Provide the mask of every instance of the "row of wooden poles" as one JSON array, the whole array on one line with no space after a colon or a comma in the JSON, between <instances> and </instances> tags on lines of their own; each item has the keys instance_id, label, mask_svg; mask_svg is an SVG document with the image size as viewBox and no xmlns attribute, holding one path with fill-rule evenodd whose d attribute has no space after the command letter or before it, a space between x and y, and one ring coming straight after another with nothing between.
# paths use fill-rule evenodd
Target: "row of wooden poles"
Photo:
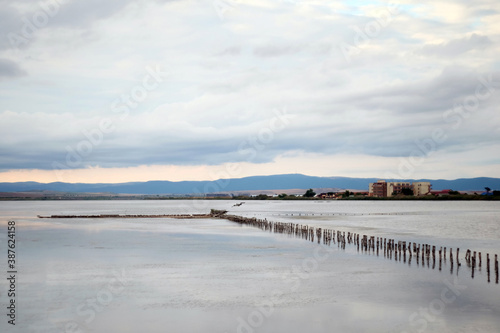
<instances>
[{"instance_id":1,"label":"row of wooden poles","mask_svg":"<svg viewBox=\"0 0 500 333\"><path fill-rule=\"evenodd\" d=\"M356 246L357 250L369 254L374 254L378 255L383 250L384 257L392 260L393 256L395 261L402 261L411 265L412 259L414 256L418 266L421 259L422 267L430 268L432 263L432 269L436 268L436 261L439 265L439 270L442 270L442 263L447 261L447 247L439 247L439 250L435 245L425 244L419 244L415 242L397 241L394 239L363 235L357 233L336 231L337 230L317 228L306 225L282 222L274 222L263 219L251 218L233 215L222 214L216 217L223 218L240 224L259 228L265 231L276 233L286 234L304 239L313 242L322 243L326 245L337 244L339 248L345 249L347 244L351 244ZM477 267L480 271L482 267L482 257L481 252L472 251L468 249L465 256L466 265L472 269L472 278L474 278L474 272ZM453 273L455 262L457 266L457 275L461 263L459 257L460 249L456 247L456 253L455 258L453 249L449 248L450 273ZM499 284L499 267L497 253L494 257L495 282ZM490 281L490 254L486 253L486 265L488 284Z\"/></svg>"}]
</instances>

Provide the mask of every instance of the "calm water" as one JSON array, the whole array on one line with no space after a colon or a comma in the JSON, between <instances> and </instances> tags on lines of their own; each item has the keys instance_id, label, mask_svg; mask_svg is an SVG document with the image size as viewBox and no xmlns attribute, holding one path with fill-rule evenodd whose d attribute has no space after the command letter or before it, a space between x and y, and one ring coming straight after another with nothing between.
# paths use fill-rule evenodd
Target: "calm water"
<instances>
[{"instance_id":1,"label":"calm water","mask_svg":"<svg viewBox=\"0 0 500 333\"><path fill-rule=\"evenodd\" d=\"M21 332L365 332L500 332L500 287L493 278L488 284L485 267L471 278L471 270L463 263L458 272L445 262L441 271L425 265L410 264L358 252L353 246L341 251L335 244L329 247L220 220L127 219L63 220L38 219L35 215L116 213L124 214L206 213L212 208L226 209L235 214L301 224L455 248L460 246L462 262L466 248L500 255L500 202L400 202L324 201L320 202L253 201L233 208L234 201L79 201L74 202L0 202L0 259L2 271L6 273L7 220L16 220L17 301L15 329L7 324L6 313L8 282L3 277L0 283L0 300L2 308L0 331Z\"/></svg>"}]
</instances>

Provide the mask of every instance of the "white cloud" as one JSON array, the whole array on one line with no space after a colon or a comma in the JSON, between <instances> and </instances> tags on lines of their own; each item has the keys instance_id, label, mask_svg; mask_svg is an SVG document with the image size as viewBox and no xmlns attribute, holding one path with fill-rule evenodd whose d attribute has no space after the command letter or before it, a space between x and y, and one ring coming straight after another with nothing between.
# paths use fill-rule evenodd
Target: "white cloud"
<instances>
[{"instance_id":1,"label":"white cloud","mask_svg":"<svg viewBox=\"0 0 500 333\"><path fill-rule=\"evenodd\" d=\"M108 2L104 7L91 3L81 4L69 0L43 28L38 29L26 45L17 49L4 40L0 44L0 73L5 72L0 83L0 127L5 138L0 144L3 157L0 169L50 169L53 161L65 161L68 146L75 148L85 139L83 132L94 130L102 119L111 118L115 126L77 167L127 168L192 165L194 175L198 167L243 161L238 147L267 127L275 109L286 108L295 118L267 144L253 160L256 172L265 165L272 171L278 160L292 151L321 156L317 165L341 158L351 164L340 170L348 175L370 174L374 170L369 163L356 163L355 159L375 161L403 158L412 152L416 140L426 139L435 127L447 130L448 140L438 147L440 153L452 149L464 162L460 172L472 174L472 167L465 163L472 157L485 163L484 170L494 170L488 156L480 157L474 152L477 145L489 145L499 139L498 85L491 97L483 100L471 116L462 119L457 129L450 127L459 123L456 117L443 120L443 114L475 92L480 77L493 73L497 82L500 33L498 18L499 5L494 1L451 2L440 1L425 5L412 1L401 1L400 12L383 25L381 19L385 5L370 3L359 7L346 2L327 4L317 1L286 2L261 0L232 2L233 8L221 19L209 1ZM113 102L142 84L148 67L160 66L169 75L123 118L113 112ZM23 14L27 17L40 10L39 4L33 1L22 8L11 5L2 7L0 17L10 18L0 25L1 32L21 31ZM356 51L346 60L339 47L340 43L349 43ZM308 169L304 166L305 173L320 173L319 169ZM492 171L484 176L500 176ZM303 165L297 157L292 163Z\"/></svg>"}]
</instances>

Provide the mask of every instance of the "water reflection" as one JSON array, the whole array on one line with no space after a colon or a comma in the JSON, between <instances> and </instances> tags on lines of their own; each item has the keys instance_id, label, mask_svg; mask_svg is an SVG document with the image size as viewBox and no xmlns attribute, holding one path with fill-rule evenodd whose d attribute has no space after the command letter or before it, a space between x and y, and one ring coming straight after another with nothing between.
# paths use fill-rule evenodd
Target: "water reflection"
<instances>
[{"instance_id":1,"label":"water reflection","mask_svg":"<svg viewBox=\"0 0 500 333\"><path fill-rule=\"evenodd\" d=\"M224 332L231 333L246 332L240 319L245 320L252 333L307 332L311 333L340 332L414 332L424 328L419 323L427 319L425 332L448 332L465 331L500 332L500 302L497 292L494 255L498 246L498 236L490 225L485 228L473 228L472 235L480 241L469 243L462 230L469 231L453 217L444 226L421 228L421 220L429 220L425 214L398 215L397 228L390 227L390 215L374 215L378 219L350 220L353 224L333 225L329 216L314 228L314 242L296 236L243 227L225 220L175 220L39 221L35 214L69 213L114 213L149 214L206 212L206 208L194 211L190 202L82 202L8 203L9 215L18 220L21 228L22 278L19 285L20 332L64 332L67 324L76 322L83 332ZM247 215L271 219L273 213L290 210L325 211L338 206L309 203L254 203L233 209L247 208ZM126 270L129 279L122 294L113 294L112 301L96 310L89 306L81 308L89 300L107 301L106 294L113 271ZM453 261L449 260L449 247L443 249L441 257L437 245L435 274L431 274L432 246L428 260L424 243L452 245ZM466 248L482 252L484 261L480 270L478 252L474 280L470 278L472 271L463 258ZM329 258L314 269L301 267L318 249L331 250ZM339 203L344 211L388 210L383 202L371 207L369 203ZM406 251L399 251L399 239L405 239L412 228L419 229L419 236L406 243ZM272 299L273 311L268 317L253 316ZM207 206L223 209L235 202L211 201ZM389 209L410 211L424 206L403 203L400 207ZM462 250L461 267L457 267L456 254L457 243ZM484 283L490 258L490 284ZM448 235L451 230L452 237L433 238L428 235ZM94 321L87 322L91 309L95 314ZM7 290L6 281L0 281L0 290ZM340 243L337 234L327 231L342 230ZM271 298L276 290L282 291L279 298ZM447 205L428 210L448 210ZM5 321L0 321L0 331L5 331ZM324 244L325 231L331 243ZM0 245L6 234L0 233ZM446 287L445 302L441 298ZM461 209L451 204L449 209ZM312 224L301 220L300 225ZM317 236L319 226L323 232Z\"/></svg>"}]
</instances>

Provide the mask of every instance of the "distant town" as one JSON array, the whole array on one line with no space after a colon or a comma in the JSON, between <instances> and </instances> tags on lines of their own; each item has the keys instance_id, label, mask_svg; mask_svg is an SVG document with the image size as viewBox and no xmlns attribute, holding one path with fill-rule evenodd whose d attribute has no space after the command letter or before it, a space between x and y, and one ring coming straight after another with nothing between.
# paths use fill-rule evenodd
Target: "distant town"
<instances>
[{"instance_id":1,"label":"distant town","mask_svg":"<svg viewBox=\"0 0 500 333\"><path fill-rule=\"evenodd\" d=\"M246 196L250 199L318 199L328 200L356 199L367 200L387 199L399 200L403 199L408 200L431 200L435 199L442 200L500 200L500 191L492 190L488 187L485 187L484 191L456 191L449 189L433 191L431 182L388 182L384 180L379 180L376 182L368 184L368 191L362 191L350 190L323 192L317 194L313 189L309 189L303 194L285 194L287 193L269 195L263 194L253 194ZM244 199L245 196L240 195L236 199ZM228 199L231 195L224 194Z\"/></svg>"},{"instance_id":2,"label":"distant town","mask_svg":"<svg viewBox=\"0 0 500 333\"><path fill-rule=\"evenodd\" d=\"M431 182L388 182L384 180L378 180L377 182L369 183L368 192L358 191L349 191L349 190L333 192L326 192L315 194L312 189L308 190L302 197L312 197L322 199L332 199L336 200L341 199L404 199L410 200L415 199L423 199L427 200L432 199L466 200L483 199L483 200L500 199L500 191L494 190L492 191L489 187L485 187L484 191L456 191L449 189L433 191Z\"/></svg>"}]
</instances>

